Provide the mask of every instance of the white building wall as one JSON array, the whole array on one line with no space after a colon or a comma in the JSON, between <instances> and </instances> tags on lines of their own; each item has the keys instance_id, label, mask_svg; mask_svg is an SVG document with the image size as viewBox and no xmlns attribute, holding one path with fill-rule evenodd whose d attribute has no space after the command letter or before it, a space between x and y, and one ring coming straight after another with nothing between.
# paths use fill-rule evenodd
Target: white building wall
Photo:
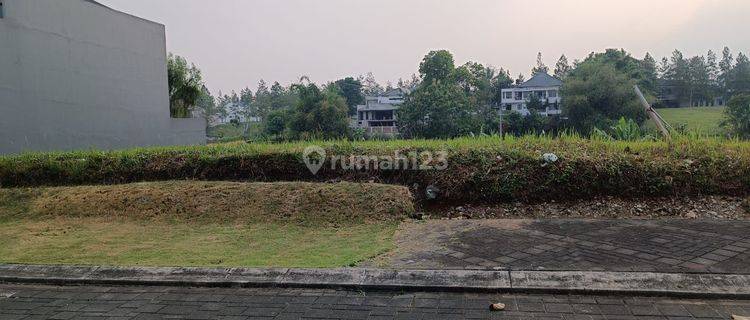
<instances>
[{"instance_id":1,"label":"white building wall","mask_svg":"<svg viewBox=\"0 0 750 320\"><path fill-rule=\"evenodd\" d=\"M86 0L3 0L4 17L0 19L0 154L34 151L66 150L96 148L111 149L139 146L205 144L205 119L174 119L170 117L166 63L165 29L162 25L125 14Z\"/></svg>"}]
</instances>

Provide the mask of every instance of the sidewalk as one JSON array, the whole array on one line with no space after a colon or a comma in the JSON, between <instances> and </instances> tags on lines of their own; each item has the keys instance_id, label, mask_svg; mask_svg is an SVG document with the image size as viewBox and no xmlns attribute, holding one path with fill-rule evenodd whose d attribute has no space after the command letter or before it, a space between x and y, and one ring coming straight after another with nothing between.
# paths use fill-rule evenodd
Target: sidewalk
<instances>
[{"instance_id":1,"label":"sidewalk","mask_svg":"<svg viewBox=\"0 0 750 320\"><path fill-rule=\"evenodd\" d=\"M750 221L694 220L592 220L558 219L549 220L447 220L406 223L396 235L397 249L388 255L364 263L365 267L381 267L403 269L558 270L631 272L709 273L750 274Z\"/></svg>"}]
</instances>

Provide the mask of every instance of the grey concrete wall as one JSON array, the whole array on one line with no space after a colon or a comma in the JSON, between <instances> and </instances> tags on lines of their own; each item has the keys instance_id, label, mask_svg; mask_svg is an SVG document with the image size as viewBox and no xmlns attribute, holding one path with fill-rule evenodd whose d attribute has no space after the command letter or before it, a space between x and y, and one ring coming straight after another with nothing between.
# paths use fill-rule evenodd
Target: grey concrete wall
<instances>
[{"instance_id":1,"label":"grey concrete wall","mask_svg":"<svg viewBox=\"0 0 750 320\"><path fill-rule=\"evenodd\" d=\"M86 0L3 0L5 16L0 21L0 154L7 154L34 151L89 149L113 149L139 146L204 144L206 139L204 119L170 119L166 59L165 29L162 25L125 14Z\"/></svg>"}]
</instances>

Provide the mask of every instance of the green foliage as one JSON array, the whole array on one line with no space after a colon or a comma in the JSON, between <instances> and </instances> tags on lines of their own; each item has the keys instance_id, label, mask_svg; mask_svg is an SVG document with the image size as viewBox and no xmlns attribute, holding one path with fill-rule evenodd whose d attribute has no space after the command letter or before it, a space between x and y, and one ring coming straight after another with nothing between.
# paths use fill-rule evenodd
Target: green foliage
<instances>
[{"instance_id":1,"label":"green foliage","mask_svg":"<svg viewBox=\"0 0 750 320\"><path fill-rule=\"evenodd\" d=\"M362 92L363 85L360 81L352 77L348 77L337 81L336 80L335 84L339 91L339 94L345 98L349 109L349 115L355 115L357 111L356 110L356 106L365 103L365 98Z\"/></svg>"},{"instance_id":2,"label":"green foliage","mask_svg":"<svg viewBox=\"0 0 750 320\"><path fill-rule=\"evenodd\" d=\"M727 119L724 123L733 135L745 139L750 139L750 94L740 94L733 97L728 103L725 111Z\"/></svg>"},{"instance_id":3,"label":"green foliage","mask_svg":"<svg viewBox=\"0 0 750 320\"><path fill-rule=\"evenodd\" d=\"M504 129L505 133L517 136L522 136L528 134L540 134L551 129L549 125L551 120L555 118L545 116L530 108L529 114L525 116L515 111L505 114L503 118L504 122Z\"/></svg>"},{"instance_id":4,"label":"green foliage","mask_svg":"<svg viewBox=\"0 0 750 320\"><path fill-rule=\"evenodd\" d=\"M425 56L419 67L419 71L425 83L429 84L435 81L443 81L448 79L452 75L455 68L454 59L452 54L446 50L439 50L437 51L432 51Z\"/></svg>"},{"instance_id":5,"label":"green foliage","mask_svg":"<svg viewBox=\"0 0 750 320\"><path fill-rule=\"evenodd\" d=\"M288 112L284 110L275 110L268 115L265 120L264 125L264 134L271 136L280 136L285 132L287 124L288 118Z\"/></svg>"},{"instance_id":6,"label":"green foliage","mask_svg":"<svg viewBox=\"0 0 750 320\"><path fill-rule=\"evenodd\" d=\"M658 196L704 194L750 195L750 142L713 139L689 139L678 136L670 142L656 141L605 141L584 139L576 135L564 134L557 138L546 136L507 137L503 142L495 136L446 140L335 141L320 141L285 143L237 143L192 147L153 148L108 152L91 151L66 153L30 154L13 157L0 157L0 183L3 187L49 185L106 184L153 180L197 179L204 180L283 181L378 181L409 186L436 186L441 190L440 199L453 202L543 201L577 199L595 196ZM331 168L328 162L316 176L312 175L301 160L304 149L310 145L322 146L329 155L393 155L397 151L402 153L445 150L448 154L448 169L439 171L399 170L395 171L381 170L351 171ZM553 165L543 166L539 158L545 153L554 153L561 159Z\"/></svg>"},{"instance_id":7,"label":"green foliage","mask_svg":"<svg viewBox=\"0 0 750 320\"><path fill-rule=\"evenodd\" d=\"M592 132L592 138L597 139L614 140L625 141L650 140L654 138L645 133L636 122L631 119L625 119L623 116L615 125L610 128L610 134L596 127Z\"/></svg>"},{"instance_id":8,"label":"green foliage","mask_svg":"<svg viewBox=\"0 0 750 320\"><path fill-rule=\"evenodd\" d=\"M345 99L338 94L336 88L331 86L327 87L322 90L313 83L304 84L304 82L293 86L293 88L299 95L300 99L290 116L289 129L294 136L301 139L322 138L337 138L346 137L349 129L348 110Z\"/></svg>"},{"instance_id":9,"label":"green foliage","mask_svg":"<svg viewBox=\"0 0 750 320\"><path fill-rule=\"evenodd\" d=\"M195 65L188 65L188 62L182 57L169 53L167 64L168 70L168 80L170 103L170 109L172 117L189 117L193 107L197 104L204 87L201 72Z\"/></svg>"},{"instance_id":10,"label":"green foliage","mask_svg":"<svg viewBox=\"0 0 750 320\"><path fill-rule=\"evenodd\" d=\"M562 90L563 104L563 111L567 116L572 127L582 134L589 134L594 127L611 127L616 120L622 117L633 119L639 123L643 121L646 117L633 89L637 81L629 75L617 69L611 63L603 62L607 60L597 56L579 64L577 68L572 71L564 83Z\"/></svg>"},{"instance_id":11,"label":"green foliage","mask_svg":"<svg viewBox=\"0 0 750 320\"><path fill-rule=\"evenodd\" d=\"M402 107L398 110L399 130L404 137L439 138L450 138L467 134L475 128L474 117L469 99L465 92L458 86L449 82L432 82L424 84L407 97Z\"/></svg>"}]
</instances>

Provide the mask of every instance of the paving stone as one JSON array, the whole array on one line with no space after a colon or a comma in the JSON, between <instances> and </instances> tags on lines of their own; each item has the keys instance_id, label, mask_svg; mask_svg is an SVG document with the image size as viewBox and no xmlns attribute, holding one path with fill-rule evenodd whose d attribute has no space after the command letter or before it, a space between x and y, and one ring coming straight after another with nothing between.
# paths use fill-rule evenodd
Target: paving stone
<instances>
[{"instance_id":1,"label":"paving stone","mask_svg":"<svg viewBox=\"0 0 750 320\"><path fill-rule=\"evenodd\" d=\"M416 227L420 232L403 232L398 243L415 243L426 237L436 240L429 246L397 248L390 261L391 267L407 269L476 269L499 268L514 270L556 270L641 271L678 273L682 272L745 273L750 262L750 221L690 220L597 220L560 219L556 220L523 220L429 221ZM443 248L448 248L449 254L443 254Z\"/></svg>"}]
</instances>

